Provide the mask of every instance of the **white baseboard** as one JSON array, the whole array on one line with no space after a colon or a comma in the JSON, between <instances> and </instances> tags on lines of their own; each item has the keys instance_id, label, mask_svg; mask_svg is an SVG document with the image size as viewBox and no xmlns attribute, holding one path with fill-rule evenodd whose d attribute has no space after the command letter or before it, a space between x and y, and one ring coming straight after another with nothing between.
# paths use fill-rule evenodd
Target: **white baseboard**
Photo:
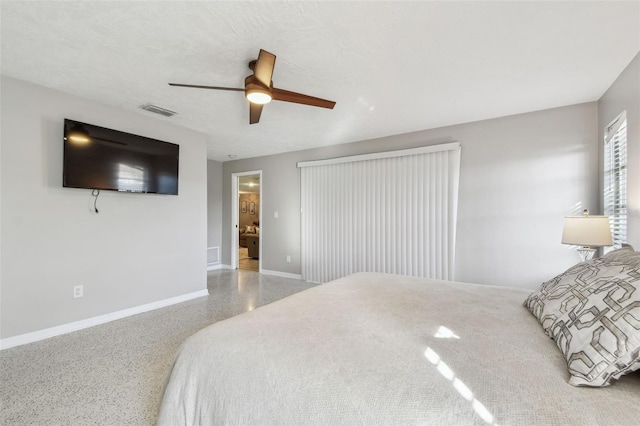
<instances>
[{"instance_id":1,"label":"white baseboard","mask_svg":"<svg viewBox=\"0 0 640 426\"><path fill-rule=\"evenodd\" d=\"M232 265L217 263L219 264L212 264L207 266L207 271L217 270L222 269L235 269L230 266Z\"/></svg>"},{"instance_id":2,"label":"white baseboard","mask_svg":"<svg viewBox=\"0 0 640 426\"><path fill-rule=\"evenodd\" d=\"M266 275L280 276L278 277L290 278L294 279L301 280L302 278L301 274L296 274L290 273L263 269L259 272Z\"/></svg>"},{"instance_id":3,"label":"white baseboard","mask_svg":"<svg viewBox=\"0 0 640 426\"><path fill-rule=\"evenodd\" d=\"M207 271L217 270L220 269L224 269L224 265L220 264L221 263L217 263L215 264L207 264Z\"/></svg>"},{"instance_id":4,"label":"white baseboard","mask_svg":"<svg viewBox=\"0 0 640 426\"><path fill-rule=\"evenodd\" d=\"M141 313L165 307L200 297L208 296L208 291L207 289L195 292L138 306L111 313L98 316L54 327L3 339L0 339L0 350L2 350L21 345L76 331L120 319Z\"/></svg>"}]
</instances>

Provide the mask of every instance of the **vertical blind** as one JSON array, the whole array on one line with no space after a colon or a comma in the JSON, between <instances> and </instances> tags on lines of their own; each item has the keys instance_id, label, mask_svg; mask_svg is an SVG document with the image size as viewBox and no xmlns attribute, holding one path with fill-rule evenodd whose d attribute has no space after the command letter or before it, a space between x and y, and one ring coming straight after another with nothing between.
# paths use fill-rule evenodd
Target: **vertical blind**
<instances>
[{"instance_id":1,"label":"vertical blind","mask_svg":"<svg viewBox=\"0 0 640 426\"><path fill-rule=\"evenodd\" d=\"M302 278L309 281L324 282L358 272L381 272L442 279L453 279L456 222L460 163L460 143L451 143L407 150L298 163L301 170L301 232Z\"/></svg>"},{"instance_id":2,"label":"vertical blind","mask_svg":"<svg viewBox=\"0 0 640 426\"><path fill-rule=\"evenodd\" d=\"M620 248L626 241L627 231L627 128L626 111L623 111L606 129L605 133L604 156L604 212L610 219L613 243L613 248Z\"/></svg>"}]
</instances>

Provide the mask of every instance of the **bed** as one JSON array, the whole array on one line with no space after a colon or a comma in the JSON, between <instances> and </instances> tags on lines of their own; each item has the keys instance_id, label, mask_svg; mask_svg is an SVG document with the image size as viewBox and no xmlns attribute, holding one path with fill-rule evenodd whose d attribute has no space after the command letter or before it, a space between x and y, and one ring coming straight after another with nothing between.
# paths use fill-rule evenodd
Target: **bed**
<instances>
[{"instance_id":1,"label":"bed","mask_svg":"<svg viewBox=\"0 0 640 426\"><path fill-rule=\"evenodd\" d=\"M358 273L302 292L206 328L190 337L180 348L159 410L158 425L338 425L466 425L483 424L518 425L637 425L640 418L640 373L631 371L604 387L572 386L569 382L567 360L555 341L547 335L535 312L522 306L525 299L535 305L541 302L529 290L441 281L375 273Z\"/></svg>"}]
</instances>

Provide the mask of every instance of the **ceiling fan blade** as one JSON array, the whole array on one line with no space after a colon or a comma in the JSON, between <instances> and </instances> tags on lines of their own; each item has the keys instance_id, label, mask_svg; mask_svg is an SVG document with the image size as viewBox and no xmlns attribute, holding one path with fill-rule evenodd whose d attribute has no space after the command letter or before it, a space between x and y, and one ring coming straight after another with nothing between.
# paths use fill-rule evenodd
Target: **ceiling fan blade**
<instances>
[{"instance_id":1,"label":"ceiling fan blade","mask_svg":"<svg viewBox=\"0 0 640 426\"><path fill-rule=\"evenodd\" d=\"M273 54L261 49L257 60L255 64L254 73L256 78L263 86L267 88L271 87L271 81L276 58Z\"/></svg>"},{"instance_id":2,"label":"ceiling fan blade","mask_svg":"<svg viewBox=\"0 0 640 426\"><path fill-rule=\"evenodd\" d=\"M240 88L220 87L215 86L195 85L185 84L171 83L167 83L171 86L184 87L192 88L207 89L219 90L236 91L240 91L244 92L245 90L244 88Z\"/></svg>"},{"instance_id":3,"label":"ceiling fan blade","mask_svg":"<svg viewBox=\"0 0 640 426\"><path fill-rule=\"evenodd\" d=\"M255 104L250 102L249 104L250 108L250 124L254 124L258 123L260 118L263 107L263 105L261 104Z\"/></svg>"},{"instance_id":4,"label":"ceiling fan blade","mask_svg":"<svg viewBox=\"0 0 640 426\"><path fill-rule=\"evenodd\" d=\"M281 89L273 88L272 93L273 100L296 103L301 104L324 108L333 109L336 103L336 102L306 95Z\"/></svg>"}]
</instances>

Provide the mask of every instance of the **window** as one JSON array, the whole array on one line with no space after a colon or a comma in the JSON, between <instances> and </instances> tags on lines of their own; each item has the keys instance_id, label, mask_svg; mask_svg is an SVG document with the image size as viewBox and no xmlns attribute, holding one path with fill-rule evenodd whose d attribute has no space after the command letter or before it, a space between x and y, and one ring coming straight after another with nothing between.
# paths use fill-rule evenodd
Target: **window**
<instances>
[{"instance_id":1,"label":"window","mask_svg":"<svg viewBox=\"0 0 640 426\"><path fill-rule=\"evenodd\" d=\"M604 154L604 214L610 217L611 228L614 248L619 248L626 242L627 232L627 130L626 110L624 111L605 129Z\"/></svg>"}]
</instances>

